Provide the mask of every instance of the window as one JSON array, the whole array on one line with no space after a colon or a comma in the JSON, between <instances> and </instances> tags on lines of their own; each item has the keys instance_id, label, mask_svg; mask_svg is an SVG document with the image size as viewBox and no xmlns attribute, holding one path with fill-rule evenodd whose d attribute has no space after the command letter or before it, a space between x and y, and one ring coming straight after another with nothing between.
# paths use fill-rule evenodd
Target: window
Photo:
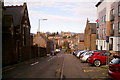
<instances>
[{"instance_id":1,"label":"window","mask_svg":"<svg viewBox=\"0 0 120 80\"><path fill-rule=\"evenodd\" d=\"M104 33L106 36L106 28L104 28Z\"/></svg>"},{"instance_id":2,"label":"window","mask_svg":"<svg viewBox=\"0 0 120 80\"><path fill-rule=\"evenodd\" d=\"M102 17L102 21L105 22L106 20L106 15Z\"/></svg>"},{"instance_id":3,"label":"window","mask_svg":"<svg viewBox=\"0 0 120 80\"><path fill-rule=\"evenodd\" d=\"M105 55L105 53L100 53L97 55Z\"/></svg>"},{"instance_id":4,"label":"window","mask_svg":"<svg viewBox=\"0 0 120 80\"><path fill-rule=\"evenodd\" d=\"M120 16L120 4L118 7L118 16Z\"/></svg>"},{"instance_id":5,"label":"window","mask_svg":"<svg viewBox=\"0 0 120 80\"><path fill-rule=\"evenodd\" d=\"M112 54L108 52L108 54L106 51L105 56L110 56Z\"/></svg>"},{"instance_id":6,"label":"window","mask_svg":"<svg viewBox=\"0 0 120 80\"><path fill-rule=\"evenodd\" d=\"M106 35L106 28L103 28L103 35Z\"/></svg>"},{"instance_id":7,"label":"window","mask_svg":"<svg viewBox=\"0 0 120 80\"><path fill-rule=\"evenodd\" d=\"M27 37L26 34L26 29L25 26L23 32L24 30L24 44L25 46L27 41L26 40Z\"/></svg>"},{"instance_id":8,"label":"window","mask_svg":"<svg viewBox=\"0 0 120 80\"><path fill-rule=\"evenodd\" d=\"M118 24L118 33L120 33L120 21Z\"/></svg>"},{"instance_id":9,"label":"window","mask_svg":"<svg viewBox=\"0 0 120 80\"><path fill-rule=\"evenodd\" d=\"M102 22L104 22L104 15L102 18Z\"/></svg>"},{"instance_id":10,"label":"window","mask_svg":"<svg viewBox=\"0 0 120 80\"><path fill-rule=\"evenodd\" d=\"M114 9L111 10L111 15L114 15Z\"/></svg>"},{"instance_id":11,"label":"window","mask_svg":"<svg viewBox=\"0 0 120 80\"><path fill-rule=\"evenodd\" d=\"M120 64L120 58L115 58L109 63L114 64Z\"/></svg>"},{"instance_id":12,"label":"window","mask_svg":"<svg viewBox=\"0 0 120 80\"><path fill-rule=\"evenodd\" d=\"M114 24L112 24L111 27L110 33L112 37L114 34Z\"/></svg>"},{"instance_id":13,"label":"window","mask_svg":"<svg viewBox=\"0 0 120 80\"><path fill-rule=\"evenodd\" d=\"M106 20L106 14L104 17L104 23Z\"/></svg>"},{"instance_id":14,"label":"window","mask_svg":"<svg viewBox=\"0 0 120 80\"><path fill-rule=\"evenodd\" d=\"M112 28L110 29L114 30L114 24L112 24Z\"/></svg>"},{"instance_id":15,"label":"window","mask_svg":"<svg viewBox=\"0 0 120 80\"><path fill-rule=\"evenodd\" d=\"M110 13L110 21L114 21L114 9L112 9Z\"/></svg>"}]
</instances>

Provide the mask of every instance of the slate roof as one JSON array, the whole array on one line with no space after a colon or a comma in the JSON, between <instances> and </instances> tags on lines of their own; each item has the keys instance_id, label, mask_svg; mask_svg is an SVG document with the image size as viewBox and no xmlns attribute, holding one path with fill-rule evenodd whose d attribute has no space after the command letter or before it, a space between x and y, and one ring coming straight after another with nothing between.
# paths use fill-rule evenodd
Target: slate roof
<instances>
[{"instance_id":1,"label":"slate roof","mask_svg":"<svg viewBox=\"0 0 120 80\"><path fill-rule=\"evenodd\" d=\"M9 6L5 7L6 9L4 13L4 15L12 15L13 17L14 26L20 25L21 19L22 19L22 15L23 11L22 13L23 9L23 6L17 7L19 6L10 6L8 7Z\"/></svg>"},{"instance_id":2,"label":"slate roof","mask_svg":"<svg viewBox=\"0 0 120 80\"><path fill-rule=\"evenodd\" d=\"M38 35L41 36L44 40L48 41L47 37L43 34Z\"/></svg>"},{"instance_id":3,"label":"slate roof","mask_svg":"<svg viewBox=\"0 0 120 80\"><path fill-rule=\"evenodd\" d=\"M22 19L24 15L24 11L27 7L27 4L25 2L23 5L17 6L19 5L13 6L14 5L10 6L5 6L4 16L5 15L12 15L13 17L14 26L19 26L21 23Z\"/></svg>"}]
</instances>

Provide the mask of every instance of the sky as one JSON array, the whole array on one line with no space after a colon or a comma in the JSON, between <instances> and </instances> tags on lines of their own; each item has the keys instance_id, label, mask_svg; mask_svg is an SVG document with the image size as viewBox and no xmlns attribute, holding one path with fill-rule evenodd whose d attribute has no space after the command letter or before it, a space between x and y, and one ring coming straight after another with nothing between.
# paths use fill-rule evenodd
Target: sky
<instances>
[{"instance_id":1,"label":"sky","mask_svg":"<svg viewBox=\"0 0 120 80\"><path fill-rule=\"evenodd\" d=\"M95 22L97 18L97 8L95 6L99 0L32 0L34 1L30 0L4 0L5 4L4 4L5 6L16 5L23 5L23 2L26 2L27 4L27 5L29 16L31 27L31 33L36 33L38 31L38 27L40 27L39 31L42 32L60 32L62 31L67 32L84 33L84 30L86 26L87 17L91 23L95 23ZM47 19L48 20L43 20L43 19Z\"/></svg>"}]
</instances>

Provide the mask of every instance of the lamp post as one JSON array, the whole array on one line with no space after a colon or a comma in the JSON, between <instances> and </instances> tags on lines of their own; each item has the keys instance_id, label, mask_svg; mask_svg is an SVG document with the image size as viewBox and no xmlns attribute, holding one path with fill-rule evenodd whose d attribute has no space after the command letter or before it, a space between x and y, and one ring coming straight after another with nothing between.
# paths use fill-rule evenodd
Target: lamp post
<instances>
[{"instance_id":1,"label":"lamp post","mask_svg":"<svg viewBox=\"0 0 120 80\"><path fill-rule=\"evenodd\" d=\"M39 19L38 26L38 31L37 31L39 34L40 36L40 20L44 20L43 21L48 19ZM40 46L38 42L38 58L40 56L39 49Z\"/></svg>"},{"instance_id":2,"label":"lamp post","mask_svg":"<svg viewBox=\"0 0 120 80\"><path fill-rule=\"evenodd\" d=\"M38 32L40 32L40 21L43 20L43 21L48 19L39 19L38 26Z\"/></svg>"}]
</instances>

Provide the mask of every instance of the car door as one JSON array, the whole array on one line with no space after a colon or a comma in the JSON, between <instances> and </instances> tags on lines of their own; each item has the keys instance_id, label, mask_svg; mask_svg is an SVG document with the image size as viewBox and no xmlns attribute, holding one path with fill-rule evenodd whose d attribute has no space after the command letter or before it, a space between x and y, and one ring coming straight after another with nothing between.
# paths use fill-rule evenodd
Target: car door
<instances>
[{"instance_id":1,"label":"car door","mask_svg":"<svg viewBox=\"0 0 120 80\"><path fill-rule=\"evenodd\" d=\"M105 53L101 52L103 53L98 53L98 56L102 64L105 64L106 62L106 57Z\"/></svg>"}]
</instances>

